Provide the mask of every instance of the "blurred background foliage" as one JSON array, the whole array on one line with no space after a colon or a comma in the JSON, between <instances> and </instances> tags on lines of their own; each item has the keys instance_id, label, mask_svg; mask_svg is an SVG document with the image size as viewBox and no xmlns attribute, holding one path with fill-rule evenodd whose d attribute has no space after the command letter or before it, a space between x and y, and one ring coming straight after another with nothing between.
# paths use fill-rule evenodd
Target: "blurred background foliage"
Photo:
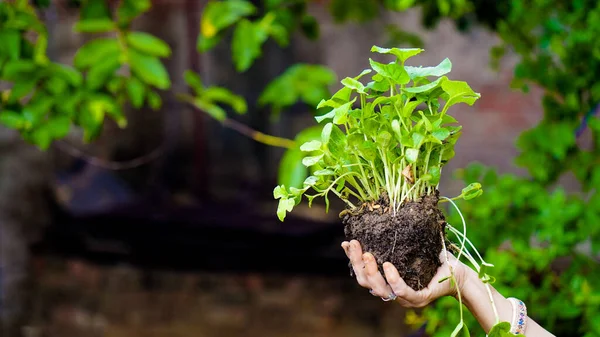
<instances>
[{"instance_id":1,"label":"blurred background foliage","mask_svg":"<svg viewBox=\"0 0 600 337\"><path fill-rule=\"evenodd\" d=\"M527 170L528 175L499 174L492 168L475 164L454 173L466 183L481 181L485 190L482 197L460 204L470 227L468 235L494 266L498 291L524 300L537 321L558 336L600 336L600 270L597 265L600 242L600 120L596 114L600 97L600 5L594 0L380 0L332 0L326 4L336 22L365 22L377 20L385 11L403 11L417 7L421 8L423 26L432 28L441 20L452 19L460 30L466 31L481 24L498 34L502 42L490 50L494 60L490 66L497 67L500 59L509 52L518 56L511 87L527 92L531 86L543 90L544 115L537 125L523 133L516 141L520 153L514 162ZM71 4L79 9L80 19L72 29L91 38L78 50L72 65L54 62L47 57L48 32L42 16L50 1L9 0L0 3L0 80L11 85L1 93L0 124L19 131L25 140L43 149L67 135L71 127L82 128L85 141L91 141L100 134L105 118L113 119L121 127L127 127L123 106L160 108L161 102L159 91L171 90L171 80L161 61L172 54L169 45L151 34L132 29L132 22L151 7L150 0L73 0ZM199 53L209 51L224 41L228 43L236 71L246 72L260 56L267 40L272 40L281 47L287 46L293 33L300 32L310 39L319 39L319 22L306 11L308 0L212 0L204 7L198 32L197 49ZM300 132L295 140L271 136L240 125L227 115L248 113L247 102L227 88L209 85L196 73L189 71L182 75L190 88L189 92L178 93L178 97L222 123L266 144L286 148L279 169L279 183L292 185L301 183L306 175L299 144L321 134L316 126ZM321 65L295 64L266 86L255 104L270 108L273 122L299 101L314 110L319 100L327 96L337 76L329 69ZM453 299L444 299L407 319L416 326L426 322L427 332L435 336L449 336L459 315ZM390 25L388 44L422 46L418 35ZM565 176L575 176L579 189L567 191L560 183ZM584 132L592 136L591 146L582 146L578 140ZM449 210L449 223L457 223L457 215ZM481 335L474 320L470 318L471 330Z\"/></svg>"}]
</instances>

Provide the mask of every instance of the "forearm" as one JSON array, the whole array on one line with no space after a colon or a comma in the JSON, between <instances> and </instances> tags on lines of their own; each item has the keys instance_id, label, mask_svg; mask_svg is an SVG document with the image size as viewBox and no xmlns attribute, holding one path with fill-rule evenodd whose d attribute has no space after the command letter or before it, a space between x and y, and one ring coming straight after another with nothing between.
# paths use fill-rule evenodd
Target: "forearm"
<instances>
[{"instance_id":1,"label":"forearm","mask_svg":"<svg viewBox=\"0 0 600 337\"><path fill-rule=\"evenodd\" d=\"M463 302L480 324L486 333L496 324L496 319L489 295L490 292L495 303L500 321L511 322L513 311L512 304L501 294L488 284L489 292L484 283L479 279L477 274L472 269L467 269L461 288L461 293ZM527 323L525 332L525 336L530 337L545 337L553 335L544 329L535 322L531 318L527 318Z\"/></svg>"}]
</instances>

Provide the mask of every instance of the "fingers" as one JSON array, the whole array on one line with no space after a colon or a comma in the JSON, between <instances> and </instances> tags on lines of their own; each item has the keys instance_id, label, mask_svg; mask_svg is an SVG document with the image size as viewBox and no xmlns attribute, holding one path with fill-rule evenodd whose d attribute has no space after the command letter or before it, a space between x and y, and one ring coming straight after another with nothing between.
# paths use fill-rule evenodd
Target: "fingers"
<instances>
[{"instance_id":1,"label":"fingers","mask_svg":"<svg viewBox=\"0 0 600 337\"><path fill-rule=\"evenodd\" d=\"M362 249L358 241L352 240L349 244L349 258L351 262L357 281L360 285L366 288L371 288L367 280L364 269L365 267L362 257Z\"/></svg>"},{"instance_id":2,"label":"fingers","mask_svg":"<svg viewBox=\"0 0 600 337\"><path fill-rule=\"evenodd\" d=\"M349 251L350 247L350 245L348 241L343 241L345 242L342 242L341 246L343 249L345 253L348 258L350 257Z\"/></svg>"},{"instance_id":3,"label":"fingers","mask_svg":"<svg viewBox=\"0 0 600 337\"><path fill-rule=\"evenodd\" d=\"M391 289L397 296L402 305L406 307L422 307L431 302L431 290L428 286L417 292L406 284L393 264L386 262L383 266L385 277Z\"/></svg>"},{"instance_id":4,"label":"fingers","mask_svg":"<svg viewBox=\"0 0 600 337\"><path fill-rule=\"evenodd\" d=\"M410 288L400 276L396 268L389 262L384 262L383 266L385 277L387 281L391 288L397 296L403 298L407 296L412 288Z\"/></svg>"},{"instance_id":5,"label":"fingers","mask_svg":"<svg viewBox=\"0 0 600 337\"><path fill-rule=\"evenodd\" d=\"M367 281L371 289L371 293L377 296L386 298L389 297L392 292L392 290L387 284L385 280L381 274L378 269L377 263L374 257L371 253L364 253L362 257L365 265L365 272Z\"/></svg>"}]
</instances>

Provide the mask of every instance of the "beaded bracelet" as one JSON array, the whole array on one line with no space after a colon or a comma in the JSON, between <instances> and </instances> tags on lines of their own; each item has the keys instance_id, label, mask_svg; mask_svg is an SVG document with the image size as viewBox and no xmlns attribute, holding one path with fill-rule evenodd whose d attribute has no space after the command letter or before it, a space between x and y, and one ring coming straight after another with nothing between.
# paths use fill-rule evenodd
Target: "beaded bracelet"
<instances>
[{"instance_id":1,"label":"beaded bracelet","mask_svg":"<svg viewBox=\"0 0 600 337\"><path fill-rule=\"evenodd\" d=\"M518 335L524 335L526 327L527 319L527 309L523 301L519 300L515 298L508 298L513 308L513 318L511 324L511 333Z\"/></svg>"}]
</instances>

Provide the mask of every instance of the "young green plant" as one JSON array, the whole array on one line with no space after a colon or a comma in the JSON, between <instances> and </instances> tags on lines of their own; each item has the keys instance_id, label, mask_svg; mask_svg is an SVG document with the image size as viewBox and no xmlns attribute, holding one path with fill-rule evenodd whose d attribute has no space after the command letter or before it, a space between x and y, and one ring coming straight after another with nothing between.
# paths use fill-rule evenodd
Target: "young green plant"
<instances>
[{"instance_id":1,"label":"young green plant","mask_svg":"<svg viewBox=\"0 0 600 337\"><path fill-rule=\"evenodd\" d=\"M376 202L383 198L389 201L390 210L396 213L406 201L415 201L424 196L436 193L443 166L455 155L454 146L460 135L461 126L456 125L457 121L447 113L450 107L459 103L472 104L481 96L470 88L466 82L449 80L445 75L451 71L451 62L447 58L435 67L413 67L405 65L406 60L422 52L422 49L388 49L373 46L372 52L392 55L396 59L389 63L380 63L370 59L371 69L365 69L358 77L342 79L343 88L333 95L331 99L321 101L317 108L330 107L331 111L315 119L320 123L324 123L321 139L308 142L302 145L301 149L312 154L304 159L303 163L314 171L305 181L302 189L278 185L274 191L275 198L279 200L278 215L281 221L305 195L310 204L317 197L323 197L328 208L329 202L329 193L333 193L347 204L350 210L356 209L359 205ZM481 194L480 185L472 185L461 194L466 200ZM364 85L359 79L374 72L371 81ZM310 188L316 193L309 193Z\"/></svg>"},{"instance_id":2,"label":"young green plant","mask_svg":"<svg viewBox=\"0 0 600 337\"><path fill-rule=\"evenodd\" d=\"M445 75L451 71L451 63L447 58L435 67L414 67L405 65L406 60L420 53L423 49L388 49L375 46L370 51L395 57L391 63L381 63L370 59L370 67L355 77L342 79L343 88L329 99L320 101L318 108L329 107L329 112L315 118L323 126L320 139L303 143L300 149L310 154L302 161L312 172L301 188L279 185L274 190L274 197L279 200L277 212L280 221L306 196L310 206L316 197L323 197L328 211L330 192L344 201L348 207L340 215L345 225L345 233L348 239L358 239L365 251L372 252L380 266L385 261L393 262L408 285L417 290L426 287L441 264L439 256L442 251L447 255L445 229L449 229L459 240L461 246L451 245L459 260L463 256L472 264L487 287L497 323L501 324L488 285L494 279L486 273L492 265L485 262L466 235L466 225L463 218L463 233L447 224L438 206L439 201L449 202L456 207L454 200L475 198L483 193L480 183L473 183L466 187L458 197L440 199L438 189L443 166L455 155L454 147L461 133L456 119L448 114L450 107L460 103L471 105L480 97L466 82L451 80ZM452 335L470 335L462 317ZM459 301L462 309L462 300L452 268L448 280L457 288ZM507 333L505 323L493 327L494 334ZM360 79L372 74L371 80L365 84ZM475 251L478 261L473 256L471 250Z\"/></svg>"}]
</instances>

